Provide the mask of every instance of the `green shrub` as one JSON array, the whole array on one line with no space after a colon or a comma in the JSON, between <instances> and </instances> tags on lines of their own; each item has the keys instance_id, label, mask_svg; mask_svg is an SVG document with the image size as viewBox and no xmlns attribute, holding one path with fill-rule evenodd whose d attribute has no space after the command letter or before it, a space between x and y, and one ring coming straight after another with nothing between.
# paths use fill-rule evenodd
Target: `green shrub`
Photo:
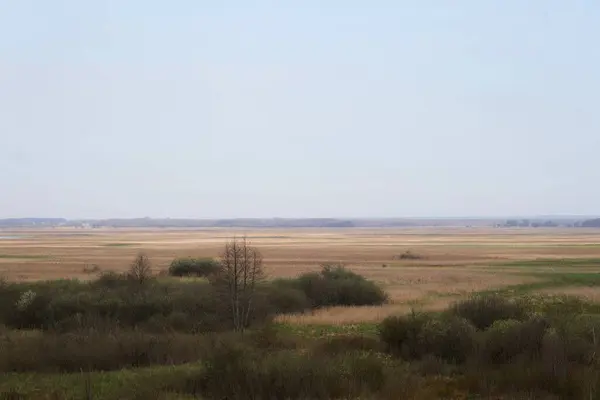
<instances>
[{"instance_id":1,"label":"green shrub","mask_svg":"<svg viewBox=\"0 0 600 400\"><path fill-rule=\"evenodd\" d=\"M19 299L23 291L17 285L9 283L3 280L0 280L0 324L9 324L9 320L13 318L13 316L16 311L16 306Z\"/></svg>"},{"instance_id":2,"label":"green shrub","mask_svg":"<svg viewBox=\"0 0 600 400\"><path fill-rule=\"evenodd\" d=\"M477 342L476 329L470 322L465 319L457 317L449 317L441 319L431 319L423 324L422 328L418 335L418 345L421 350L422 355L432 355L451 363L462 363L473 353L476 348Z\"/></svg>"},{"instance_id":3,"label":"green shrub","mask_svg":"<svg viewBox=\"0 0 600 400\"><path fill-rule=\"evenodd\" d=\"M243 335L242 339L245 343L253 348L271 351L278 350L289 350L298 348L299 344L299 338L296 336L282 330L277 325L269 323L258 329L249 332Z\"/></svg>"},{"instance_id":4,"label":"green shrub","mask_svg":"<svg viewBox=\"0 0 600 400\"><path fill-rule=\"evenodd\" d=\"M214 286L202 281L181 282L176 280L160 280L155 278L129 279L126 274L107 272L95 280L87 282L73 281L58 281L0 285L0 322L9 328L26 329L57 330L64 333L93 327L101 330L143 328L155 332L203 332L229 329L231 324L227 308L229 304L216 294ZM376 285L353 273L342 268L325 267L319 274L308 274L296 280L279 281L261 284L252 301L251 326L259 326L270 321L275 314L303 312L313 307L332 305L352 305L379 304L386 299L385 293Z\"/></svg>"},{"instance_id":5,"label":"green shrub","mask_svg":"<svg viewBox=\"0 0 600 400\"><path fill-rule=\"evenodd\" d=\"M198 360L206 347L206 340L201 336L193 335L167 334L157 335L131 331L116 331L110 334L91 332L61 334L16 332L5 336L0 342L0 372L78 372L82 370L118 370L123 368L167 364L180 364Z\"/></svg>"},{"instance_id":6,"label":"green shrub","mask_svg":"<svg viewBox=\"0 0 600 400\"><path fill-rule=\"evenodd\" d=\"M307 399L355 398L361 395L377 392L385 383L384 364L376 358L354 353L349 353L340 357L320 357L289 351L267 352L258 352L234 342L216 345L213 354L206 359L206 371L189 385L193 390L193 394L201 394L212 398L245 399L251 398Z\"/></svg>"},{"instance_id":7,"label":"green shrub","mask_svg":"<svg viewBox=\"0 0 600 400\"><path fill-rule=\"evenodd\" d=\"M495 322L483 335L483 341L480 354L483 360L490 363L504 363L509 362L520 356L530 359L540 359L546 331L549 326L545 319L539 317L535 317L526 321L508 320L500 320Z\"/></svg>"},{"instance_id":8,"label":"green shrub","mask_svg":"<svg viewBox=\"0 0 600 400\"><path fill-rule=\"evenodd\" d=\"M576 315L572 317L563 317L563 320L556 324L565 335L575 335L592 344L600 344L600 315L594 314L583 314L579 315Z\"/></svg>"},{"instance_id":9,"label":"green shrub","mask_svg":"<svg viewBox=\"0 0 600 400\"><path fill-rule=\"evenodd\" d=\"M351 271L339 265L325 265L319 273L310 273L304 274L293 280L283 281L279 281L278 284L300 290L304 293L309 300L313 308L327 307L332 306L350 306L379 305L387 302L387 295L378 285Z\"/></svg>"},{"instance_id":10,"label":"green shrub","mask_svg":"<svg viewBox=\"0 0 600 400\"><path fill-rule=\"evenodd\" d=\"M279 281L276 281L266 287L266 291L267 301L273 313L279 314L294 313L298 313L303 312L311 308L311 304L305 293L301 290L289 285L283 284Z\"/></svg>"},{"instance_id":11,"label":"green shrub","mask_svg":"<svg viewBox=\"0 0 600 400\"><path fill-rule=\"evenodd\" d=\"M496 321L512 319L515 320L524 320L527 316L527 309L523 303L516 301L507 299L499 295L493 294L486 294L473 297L469 299L455 303L450 309L450 314L467 319L479 330L483 330L488 328Z\"/></svg>"},{"instance_id":12,"label":"green shrub","mask_svg":"<svg viewBox=\"0 0 600 400\"><path fill-rule=\"evenodd\" d=\"M38 282L34 284L14 284L5 290L0 289L0 322L9 328L26 329L56 330L66 332L90 328L105 330L117 328L129 329L134 328L149 328L153 331L205 332L227 329L227 317L221 310L218 299L210 285L200 282L181 283L177 282L145 281L143 285L115 274L105 274L96 281L86 282ZM257 295L255 323L260 323L273 313L265 301L260 301Z\"/></svg>"},{"instance_id":13,"label":"green shrub","mask_svg":"<svg viewBox=\"0 0 600 400\"><path fill-rule=\"evenodd\" d=\"M543 361L535 361L524 359L516 359L509 363L498 365L491 368L475 364L468 369L464 375L463 385L468 388L470 392L493 394L487 398L510 399L547 399L551 400L568 399L597 399L597 388L600 384L598 371L593 368L567 363L554 363Z\"/></svg>"},{"instance_id":14,"label":"green shrub","mask_svg":"<svg viewBox=\"0 0 600 400\"><path fill-rule=\"evenodd\" d=\"M555 360L561 360L562 363L569 362L587 365L596 364L600 359L600 315L585 315L565 316L559 321L555 321L554 327L547 332L544 341L543 352L546 357Z\"/></svg>"},{"instance_id":15,"label":"green shrub","mask_svg":"<svg viewBox=\"0 0 600 400\"><path fill-rule=\"evenodd\" d=\"M95 288L102 289L115 289L119 287L128 287L130 282L125 274L121 274L111 271L101 273L98 279L91 282L91 286Z\"/></svg>"},{"instance_id":16,"label":"green shrub","mask_svg":"<svg viewBox=\"0 0 600 400\"><path fill-rule=\"evenodd\" d=\"M7 284L0 288L0 323L5 324L7 327L21 329L44 329L50 326L56 321L50 310L49 304L52 300L60 296L72 296L85 288L86 284L73 280L57 280L55 281L46 281L31 283Z\"/></svg>"},{"instance_id":17,"label":"green shrub","mask_svg":"<svg viewBox=\"0 0 600 400\"><path fill-rule=\"evenodd\" d=\"M219 264L216 260L208 258L191 258L178 258L172 261L168 271L169 275L180 277L207 277L211 276L217 272L219 268Z\"/></svg>"},{"instance_id":18,"label":"green shrub","mask_svg":"<svg viewBox=\"0 0 600 400\"><path fill-rule=\"evenodd\" d=\"M475 328L467 319L451 316L437 318L424 314L412 314L407 316L393 317L388 317L380 325L380 337L390 353L406 359L419 359L429 355L451 363L462 363L477 349L477 333Z\"/></svg>"},{"instance_id":19,"label":"green shrub","mask_svg":"<svg viewBox=\"0 0 600 400\"><path fill-rule=\"evenodd\" d=\"M413 314L405 316L396 316L388 317L382 321L379 327L379 335L381 340L385 345L388 352L397 356L407 359L413 359L421 357L424 353L423 349L420 344L420 338L423 327L432 319L428 314Z\"/></svg>"}]
</instances>

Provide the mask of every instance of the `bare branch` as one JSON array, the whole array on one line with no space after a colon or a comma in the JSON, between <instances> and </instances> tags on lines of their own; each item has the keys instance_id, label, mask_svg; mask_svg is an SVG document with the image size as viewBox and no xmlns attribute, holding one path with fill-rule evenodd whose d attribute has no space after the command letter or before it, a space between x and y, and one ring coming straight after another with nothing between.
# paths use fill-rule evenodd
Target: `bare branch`
<instances>
[{"instance_id":1,"label":"bare branch","mask_svg":"<svg viewBox=\"0 0 600 400\"><path fill-rule=\"evenodd\" d=\"M253 313L253 302L257 288L257 284L265 277L262 264L262 257L258 249L249 246L247 238L239 239L235 238L225 244L220 260L219 271L211 282L215 287L220 298L229 305L229 312L234 330L243 331L250 324Z\"/></svg>"},{"instance_id":2,"label":"bare branch","mask_svg":"<svg viewBox=\"0 0 600 400\"><path fill-rule=\"evenodd\" d=\"M151 264L149 258L145 254L141 253L135 259L132 263L129 270L127 275L130 279L142 284L144 283L152 277L152 271Z\"/></svg>"}]
</instances>

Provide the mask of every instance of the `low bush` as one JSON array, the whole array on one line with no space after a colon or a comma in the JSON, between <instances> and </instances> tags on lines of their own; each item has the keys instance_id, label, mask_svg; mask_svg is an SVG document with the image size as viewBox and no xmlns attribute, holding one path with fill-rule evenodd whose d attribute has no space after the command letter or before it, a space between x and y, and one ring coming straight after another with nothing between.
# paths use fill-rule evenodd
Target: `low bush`
<instances>
[{"instance_id":1,"label":"low bush","mask_svg":"<svg viewBox=\"0 0 600 400\"><path fill-rule=\"evenodd\" d=\"M206 347L206 341L202 336L194 335L170 334L157 335L132 331L118 331L108 334L94 332L61 334L40 333L42 332L19 332L5 335L0 341L0 372L49 372L58 373L77 372L84 370L104 371L151 365L180 364L198 360Z\"/></svg>"},{"instance_id":2,"label":"low bush","mask_svg":"<svg viewBox=\"0 0 600 400\"><path fill-rule=\"evenodd\" d=\"M335 306L352 306L379 305L387 302L387 295L377 284L339 265L324 265L319 273L310 273L304 274L294 280L278 281L278 284L284 287L297 289L303 292L310 302L311 306L315 308Z\"/></svg>"},{"instance_id":3,"label":"low bush","mask_svg":"<svg viewBox=\"0 0 600 400\"><path fill-rule=\"evenodd\" d=\"M109 273L101 276L98 280L89 282L40 282L33 284L11 284L6 288L0 290L0 297L4 298L0 306L0 323L14 329L38 329L48 331L53 330L67 332L90 328L105 330L143 328L152 327L152 331L202 332L227 329L228 316L221 312L218 300L211 286L203 282L190 282L185 284L174 282L162 282L155 279L145 281L141 284L122 275ZM269 311L263 301L256 309L257 315L263 318Z\"/></svg>"},{"instance_id":4,"label":"low bush","mask_svg":"<svg viewBox=\"0 0 600 400\"><path fill-rule=\"evenodd\" d=\"M566 363L576 363L584 365L590 365L597 364L600 359L600 316L596 315L580 315L576 316L568 316L564 317L559 321L555 321L554 326L546 332L543 344L543 352L546 359L551 359L555 362Z\"/></svg>"},{"instance_id":5,"label":"low bush","mask_svg":"<svg viewBox=\"0 0 600 400\"><path fill-rule=\"evenodd\" d=\"M210 277L218 271L219 267L218 261L208 258L191 258L178 258L172 261L168 270L169 275L179 277Z\"/></svg>"},{"instance_id":6,"label":"low bush","mask_svg":"<svg viewBox=\"0 0 600 400\"><path fill-rule=\"evenodd\" d=\"M423 328L428 322L432 320L432 317L426 314L418 314L414 313L406 316L396 316L388 317L382 321L379 327L379 336L389 353L407 359L413 359L421 357L424 353L420 343L420 338Z\"/></svg>"},{"instance_id":7,"label":"low bush","mask_svg":"<svg viewBox=\"0 0 600 400\"><path fill-rule=\"evenodd\" d=\"M563 316L563 319L555 324L564 335L575 335L592 344L596 344L600 345L600 315L590 314L582 314L571 317L567 316Z\"/></svg>"},{"instance_id":8,"label":"low bush","mask_svg":"<svg viewBox=\"0 0 600 400\"><path fill-rule=\"evenodd\" d=\"M475 328L467 319L451 316L446 316L442 318L435 318L431 316L422 314L413 314L408 316L394 317L388 317L380 324L380 339L386 345L387 351L395 355L409 360L422 358L426 356L433 356L450 363L462 363L477 349L477 333Z\"/></svg>"},{"instance_id":9,"label":"low bush","mask_svg":"<svg viewBox=\"0 0 600 400\"><path fill-rule=\"evenodd\" d=\"M494 294L488 294L484 295L479 295L456 303L450 308L449 313L453 315L467 319L479 330L484 330L491 326L496 321L512 319L515 320L523 320L527 318L527 308L523 302L508 299L502 296Z\"/></svg>"},{"instance_id":10,"label":"low bush","mask_svg":"<svg viewBox=\"0 0 600 400\"><path fill-rule=\"evenodd\" d=\"M311 308L311 302L303 291L289 284L282 283L281 281L276 281L271 284L266 286L265 289L267 301L273 313L280 314L301 313Z\"/></svg>"},{"instance_id":11,"label":"low bush","mask_svg":"<svg viewBox=\"0 0 600 400\"><path fill-rule=\"evenodd\" d=\"M113 271L108 271L100 274L100 276L95 280L90 282L90 286L96 289L106 290L117 289L115 288L125 287L129 286L130 282L125 274L120 274Z\"/></svg>"},{"instance_id":12,"label":"low bush","mask_svg":"<svg viewBox=\"0 0 600 400\"><path fill-rule=\"evenodd\" d=\"M542 352L542 348L546 331L549 325L545 319L537 317L526 321L506 320L495 321L491 327L484 332L482 345L480 353L483 361L490 363L505 363L510 362L519 356L529 359L540 359Z\"/></svg>"},{"instance_id":13,"label":"low bush","mask_svg":"<svg viewBox=\"0 0 600 400\"><path fill-rule=\"evenodd\" d=\"M423 324L422 328L417 337L421 355L432 355L450 363L463 363L467 358L473 354L477 347L477 333L476 329L468 320L457 317L448 317L439 319L431 319Z\"/></svg>"},{"instance_id":14,"label":"low bush","mask_svg":"<svg viewBox=\"0 0 600 400\"><path fill-rule=\"evenodd\" d=\"M5 283L0 284L0 323L14 329L34 329L66 333L91 328L106 331L117 329L144 329L156 333L176 331L192 333L227 330L231 328L229 305L209 282L197 280L183 282L170 279L161 279L149 275L149 262L145 256L139 255L128 274L105 272L94 281L59 281L11 284ZM306 274L296 279L261 283L253 295L250 326L255 327L269 322L276 314L289 313L300 313L312 308L339 305L370 305L383 303L387 298L383 290L374 283L339 266L325 266L320 273ZM197 262L192 259L179 259L173 265L176 269L184 266L189 273L201 274L200 270L189 270L198 267L204 268L202 274L209 273L215 265L212 260ZM180 270L174 274L185 274Z\"/></svg>"},{"instance_id":15,"label":"low bush","mask_svg":"<svg viewBox=\"0 0 600 400\"><path fill-rule=\"evenodd\" d=\"M255 349L270 350L291 350L296 349L300 346L301 338L282 329L277 325L268 323L258 329L245 333L238 341L244 342L249 346Z\"/></svg>"},{"instance_id":16,"label":"low bush","mask_svg":"<svg viewBox=\"0 0 600 400\"><path fill-rule=\"evenodd\" d=\"M384 365L379 359L355 353L349 353L343 356L335 357L308 355L290 351L281 351L265 353L243 347L238 343L228 342L215 347L214 352L206 361L206 371L188 386L193 388L193 393L207 395L211 398L244 399L252 398L305 399L355 398L367 394L376 392L382 388L386 379Z\"/></svg>"},{"instance_id":17,"label":"low bush","mask_svg":"<svg viewBox=\"0 0 600 400\"><path fill-rule=\"evenodd\" d=\"M345 398L468 398L596 398L600 384L600 316L580 313L592 306L572 308L573 302L567 303L571 312L561 316L553 302L550 315L525 311L543 309L544 304L494 301L469 300L466 307L453 306L444 312L386 318L379 326L379 337L349 332L368 332L362 329L302 328L267 323L274 309L299 309L309 302L303 291L294 286L295 280L261 284L255 298L256 316L253 327L243 333L227 332L230 327L210 284L193 280L184 283L177 279L132 281L117 275L105 275L101 280L88 283L71 281L0 285L0 299L10 300L1 308L6 327L0 321L0 375L13 372L48 373L49 379L78 376L54 374L84 371L105 371L144 366L186 364L186 372L161 382L154 392L144 390L142 396L152 396L163 390L174 393L172 398L308 398L312 399ZM322 271L320 279L332 281L350 279L345 271ZM487 320L480 316L484 309L495 310ZM477 330L471 319L483 326L494 320L486 329ZM501 315L514 315L514 319L501 319ZM182 333L212 331L203 335Z\"/></svg>"},{"instance_id":18,"label":"low bush","mask_svg":"<svg viewBox=\"0 0 600 400\"><path fill-rule=\"evenodd\" d=\"M572 364L555 364L543 361L533 361L522 359L515 359L510 363L498 365L491 368L482 367L475 364L467 369L462 380L462 384L469 393L479 393L487 395L478 398L511 399L547 399L551 400L568 399L597 399L597 388L600 384L598 371L588 367L584 367Z\"/></svg>"}]
</instances>

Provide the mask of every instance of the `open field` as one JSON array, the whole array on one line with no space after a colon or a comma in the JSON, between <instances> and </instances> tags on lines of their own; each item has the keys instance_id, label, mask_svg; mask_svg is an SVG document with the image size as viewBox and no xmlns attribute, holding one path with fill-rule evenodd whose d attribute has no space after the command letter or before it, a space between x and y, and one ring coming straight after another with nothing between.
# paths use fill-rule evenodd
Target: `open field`
<instances>
[{"instance_id":1,"label":"open field","mask_svg":"<svg viewBox=\"0 0 600 400\"><path fill-rule=\"evenodd\" d=\"M246 235L264 254L266 267L271 277L291 277L310 270L316 270L322 262L341 262L362 275L383 285L390 294L392 303L381 307L351 308L323 310L311 315L281 317L292 322L320 323L325 322L347 323L380 320L391 313L406 312L412 308L431 309L443 308L450 302L473 292L521 286L547 293L565 291L576 295L580 289L583 296L590 297L593 289L582 290L581 285L557 284L544 284L546 274L563 273L600 273L600 231L580 229L548 229L425 228L421 229L264 229L258 230L214 229L198 230L128 229L65 230L61 229L6 231L0 233L0 275L9 280L20 281L65 278L89 278L95 276L88 272L94 264L104 271L124 271L137 252L144 252L151 258L155 272L166 269L173 258L184 256L217 257L224 242L233 236ZM403 260L397 257L408 250L422 258ZM547 262L546 259L569 259L569 263Z\"/></svg>"},{"instance_id":2,"label":"open field","mask_svg":"<svg viewBox=\"0 0 600 400\"><path fill-rule=\"evenodd\" d=\"M3 307L0 312L0 398L46 399L233 398L269 398L276 392L279 398L483 399L594 398L600 391L597 355L600 351L595 334L600 323L600 231L573 229L567 230L439 229L357 229L169 230L58 230L0 231L0 276L16 284L0 284ZM319 304L372 304L368 306L319 308L307 302L296 308L286 307L298 292L306 301L314 286L299 290L287 285L292 281L266 285L262 310L273 309L243 334L232 332L217 291L201 279L166 277L141 282L113 275L92 281L100 271L124 272L140 251L150 256L155 274L164 271L174 257L216 257L228 238L244 235L264 253L266 270L272 278L295 277L307 271L319 271L321 263L341 263L386 289L391 301L379 307L380 301L353 303L347 299L365 291L334 276L312 299L336 297L336 302ZM408 314L411 309L440 312ZM71 277L91 282L53 280ZM578 296L585 301L556 295ZM294 309L300 314L281 314Z\"/></svg>"}]
</instances>

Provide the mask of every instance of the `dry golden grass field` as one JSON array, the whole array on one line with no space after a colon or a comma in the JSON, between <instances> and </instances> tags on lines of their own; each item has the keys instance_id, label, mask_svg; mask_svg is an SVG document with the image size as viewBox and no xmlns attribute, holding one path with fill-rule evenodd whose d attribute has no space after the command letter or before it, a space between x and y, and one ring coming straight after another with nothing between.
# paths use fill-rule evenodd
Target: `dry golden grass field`
<instances>
[{"instance_id":1,"label":"dry golden grass field","mask_svg":"<svg viewBox=\"0 0 600 400\"><path fill-rule=\"evenodd\" d=\"M95 264L103 271L124 271L137 253L144 252L150 257L156 272L166 269L173 258L184 256L218 256L221 247L230 237L244 235L263 252L266 267L270 277L288 277L319 268L320 263L342 263L359 273L382 284L391 295L391 303L382 307L336 308L310 315L281 317L294 322L354 322L378 320L391 313L406 311L413 307L428 309L438 308L472 292L534 282L538 279L532 273L555 272L556 265L542 263L521 268L514 265L515 261L557 258L600 259L600 230L563 229L421 228L417 229L263 229L258 230L226 229L184 230L156 229L53 229L0 231L0 277L15 281L66 278L88 279L95 276L88 271ZM594 288L562 287L555 290L595 299L600 297ZM582 263L579 267L570 267L569 272L600 272L600 265ZM396 257L408 250L422 258L415 260L401 260Z\"/></svg>"}]
</instances>

